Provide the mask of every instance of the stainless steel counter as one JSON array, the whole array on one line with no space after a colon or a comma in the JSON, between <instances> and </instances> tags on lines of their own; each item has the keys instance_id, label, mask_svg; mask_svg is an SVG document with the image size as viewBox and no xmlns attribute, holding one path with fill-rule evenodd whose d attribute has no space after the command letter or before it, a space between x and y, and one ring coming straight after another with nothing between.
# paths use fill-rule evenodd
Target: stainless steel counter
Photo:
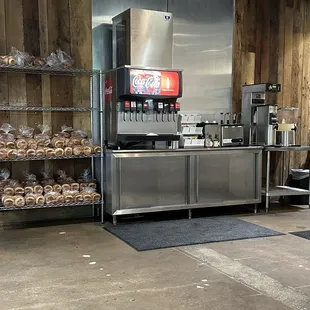
<instances>
[{"instance_id":1,"label":"stainless steel counter","mask_svg":"<svg viewBox=\"0 0 310 310\"><path fill-rule=\"evenodd\" d=\"M113 222L116 223L116 216L121 215L173 210L225 206L248 204L256 204L261 202L261 183L262 147L224 147L226 148L200 149L156 150L122 150L106 152L106 180L105 193L106 207L105 212L113 216Z\"/></svg>"}]
</instances>

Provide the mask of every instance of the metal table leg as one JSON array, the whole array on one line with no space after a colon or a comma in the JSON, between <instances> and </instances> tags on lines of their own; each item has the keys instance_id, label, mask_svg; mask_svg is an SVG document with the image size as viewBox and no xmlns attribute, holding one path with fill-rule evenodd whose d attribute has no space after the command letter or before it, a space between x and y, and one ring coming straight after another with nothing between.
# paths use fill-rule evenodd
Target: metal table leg
<instances>
[{"instance_id":1,"label":"metal table leg","mask_svg":"<svg viewBox=\"0 0 310 310\"><path fill-rule=\"evenodd\" d=\"M188 209L188 219L191 219L192 217L192 210L190 209Z\"/></svg>"},{"instance_id":2,"label":"metal table leg","mask_svg":"<svg viewBox=\"0 0 310 310\"><path fill-rule=\"evenodd\" d=\"M286 152L282 152L282 170L281 174L282 178L282 186L286 185L285 184L286 170L287 170L286 167Z\"/></svg>"},{"instance_id":3,"label":"metal table leg","mask_svg":"<svg viewBox=\"0 0 310 310\"><path fill-rule=\"evenodd\" d=\"M117 225L117 216L115 215L112 216L113 221L113 225Z\"/></svg>"},{"instance_id":4,"label":"metal table leg","mask_svg":"<svg viewBox=\"0 0 310 310\"><path fill-rule=\"evenodd\" d=\"M269 209L269 197L270 179L270 153L271 152L267 151L266 169L266 197L265 208L265 212L268 213Z\"/></svg>"},{"instance_id":5,"label":"metal table leg","mask_svg":"<svg viewBox=\"0 0 310 310\"><path fill-rule=\"evenodd\" d=\"M256 203L254 206L254 213L257 214L258 210L258 205Z\"/></svg>"}]
</instances>

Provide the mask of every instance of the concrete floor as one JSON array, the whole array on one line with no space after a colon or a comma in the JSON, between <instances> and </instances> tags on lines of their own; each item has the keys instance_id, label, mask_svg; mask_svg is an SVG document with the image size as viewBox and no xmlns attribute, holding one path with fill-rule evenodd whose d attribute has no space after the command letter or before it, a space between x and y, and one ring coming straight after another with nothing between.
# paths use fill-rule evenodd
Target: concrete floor
<instances>
[{"instance_id":1,"label":"concrete floor","mask_svg":"<svg viewBox=\"0 0 310 310\"><path fill-rule=\"evenodd\" d=\"M102 229L99 224L88 223L17 230L5 230L0 232L0 310L19 310L40 309L44 310L125 309L141 310L166 309L239 309L281 310L290 309L310 309L310 241L288 234L276 237L242 240L144 252L138 252ZM239 218L285 233L310 229L310 211L297 209L292 212L283 211L270 214L239 216Z\"/></svg>"}]
</instances>

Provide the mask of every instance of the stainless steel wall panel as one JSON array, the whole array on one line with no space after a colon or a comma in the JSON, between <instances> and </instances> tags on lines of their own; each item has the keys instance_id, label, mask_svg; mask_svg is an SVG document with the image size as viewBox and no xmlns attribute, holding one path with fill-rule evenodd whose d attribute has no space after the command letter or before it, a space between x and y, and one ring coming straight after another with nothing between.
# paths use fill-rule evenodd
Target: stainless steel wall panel
<instances>
[{"instance_id":1,"label":"stainless steel wall panel","mask_svg":"<svg viewBox=\"0 0 310 310\"><path fill-rule=\"evenodd\" d=\"M138 8L151 10L166 11L167 7L167 0L92 0L93 10L92 16L93 24L93 28L103 23L112 24L112 18L117 15L129 8Z\"/></svg>"},{"instance_id":2,"label":"stainless steel wall panel","mask_svg":"<svg viewBox=\"0 0 310 310\"><path fill-rule=\"evenodd\" d=\"M180 99L182 111L189 111L204 112L208 114L224 112L229 112L231 108L232 66L233 19L233 0L168 0L168 11L172 13L174 17L174 38L173 61L173 67L179 67L184 69L183 76L184 90L182 99Z\"/></svg>"}]
</instances>

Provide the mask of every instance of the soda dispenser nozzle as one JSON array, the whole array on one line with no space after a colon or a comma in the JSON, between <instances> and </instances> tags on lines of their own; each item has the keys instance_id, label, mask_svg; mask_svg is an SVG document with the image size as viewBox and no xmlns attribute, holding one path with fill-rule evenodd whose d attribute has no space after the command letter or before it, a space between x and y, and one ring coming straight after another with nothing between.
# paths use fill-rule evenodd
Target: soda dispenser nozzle
<instances>
[{"instance_id":1,"label":"soda dispenser nozzle","mask_svg":"<svg viewBox=\"0 0 310 310\"><path fill-rule=\"evenodd\" d=\"M226 112L228 113L225 113L224 118L224 122L225 124L225 119L226 121L227 126L228 125L230 124L230 113ZM226 117L228 114L228 119L226 120Z\"/></svg>"},{"instance_id":2,"label":"soda dispenser nozzle","mask_svg":"<svg viewBox=\"0 0 310 310\"><path fill-rule=\"evenodd\" d=\"M224 115L223 117L224 113L222 113L224 112L220 113L221 117L221 125L225 124L224 123Z\"/></svg>"}]
</instances>

